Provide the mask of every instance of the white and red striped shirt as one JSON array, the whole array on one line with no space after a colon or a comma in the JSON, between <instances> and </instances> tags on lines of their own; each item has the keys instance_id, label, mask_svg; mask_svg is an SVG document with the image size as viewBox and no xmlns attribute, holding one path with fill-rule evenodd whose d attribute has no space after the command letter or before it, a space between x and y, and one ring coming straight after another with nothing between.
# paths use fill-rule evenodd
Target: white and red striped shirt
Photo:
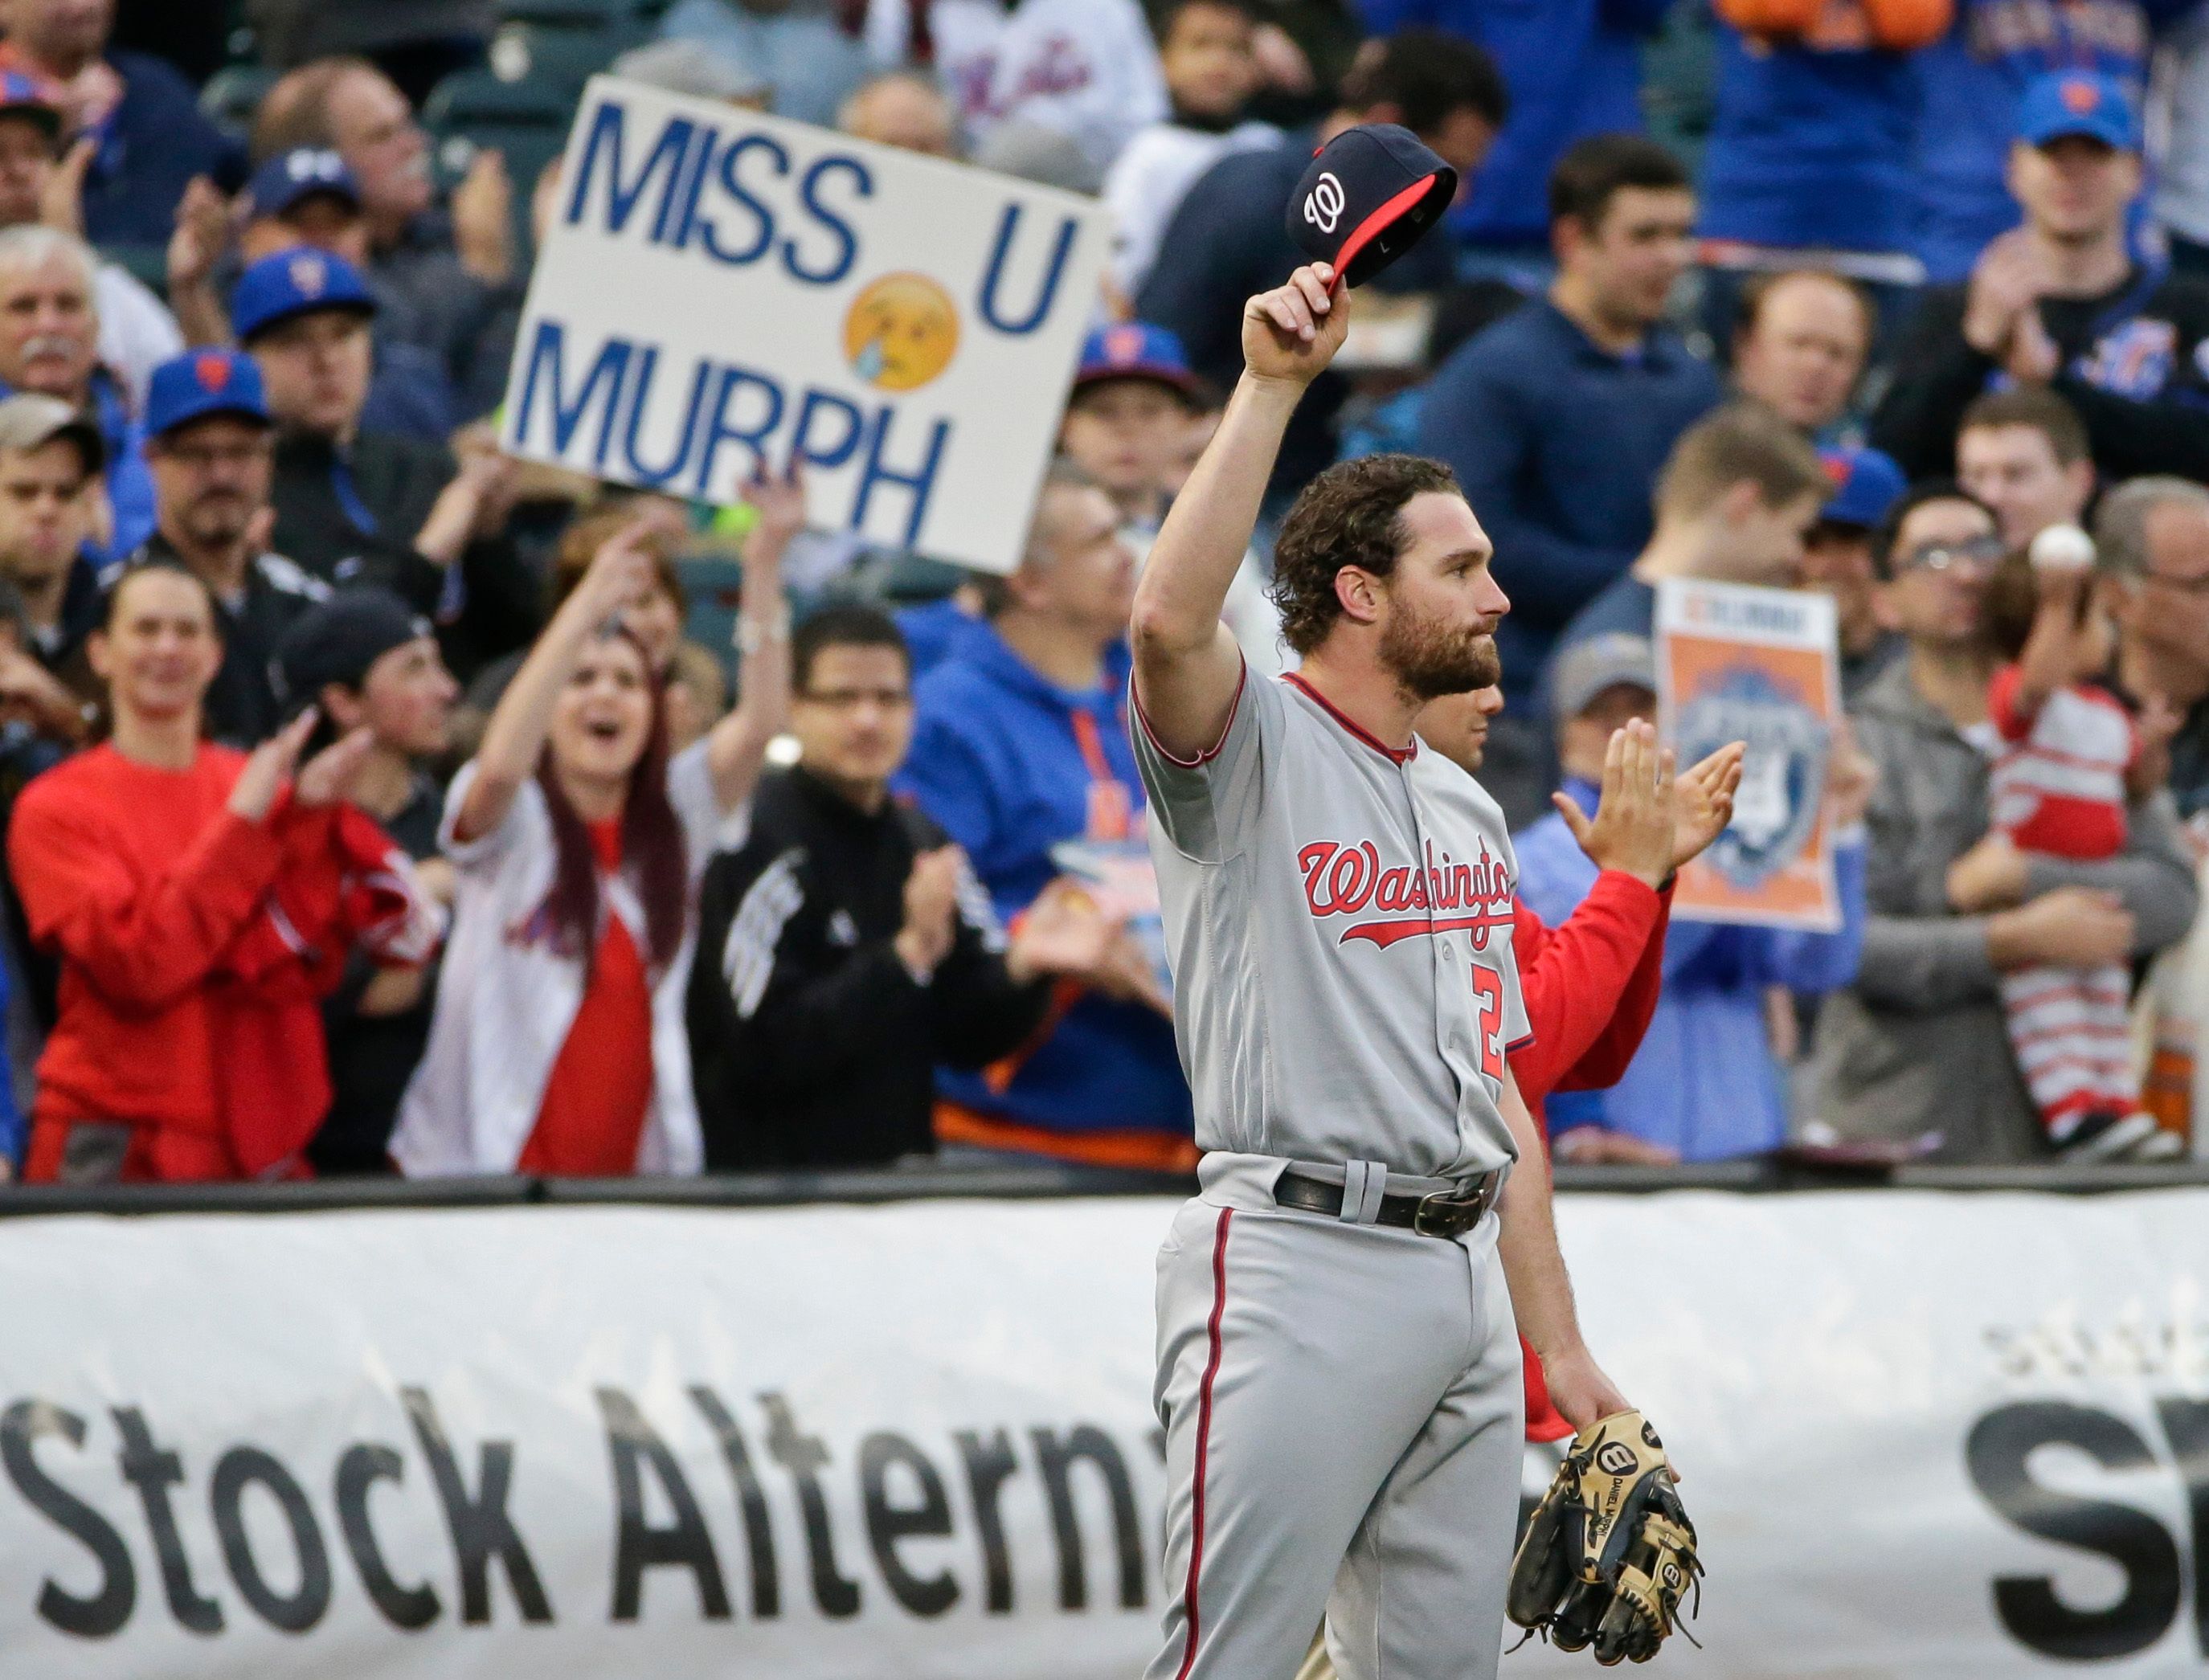
<instances>
[{"instance_id":1,"label":"white and red striped shirt","mask_svg":"<svg viewBox=\"0 0 2209 1680\"><path fill-rule=\"evenodd\" d=\"M2081 685L2057 689L2031 715L2019 708L2019 666L2010 663L1995 673L1989 690L1989 715L2005 745L1989 773L1990 822L2020 849L2083 862L2105 858L2122 851L2127 838L2126 774L2138 751L2138 736L2129 714L2113 698L2098 689Z\"/></svg>"}]
</instances>

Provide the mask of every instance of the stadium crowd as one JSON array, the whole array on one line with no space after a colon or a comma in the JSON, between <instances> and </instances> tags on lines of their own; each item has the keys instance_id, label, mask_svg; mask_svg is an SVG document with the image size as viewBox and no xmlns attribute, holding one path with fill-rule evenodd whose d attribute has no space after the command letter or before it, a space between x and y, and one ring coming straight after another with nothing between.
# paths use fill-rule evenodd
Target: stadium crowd
<instances>
[{"instance_id":1,"label":"stadium crowd","mask_svg":"<svg viewBox=\"0 0 2209 1680\"><path fill-rule=\"evenodd\" d=\"M524 1L0 2L0 813L7 852L0 1171L62 1183L509 1172L598 1175L1032 1157L1175 1170L1195 1160L1129 732L1127 623L1143 556L1239 371L1243 304L1300 262L1281 212L1316 142L1361 122L1406 125L1463 178L1448 224L1357 298L1371 328L1301 407L1226 617L1256 677L1296 663L1267 585L1280 516L1332 462L1401 450L1446 463L1496 544L1502 685L1435 704L1422 739L1481 776L1517 830L1521 951L1577 940L1591 1063L1526 1069L1561 1159L1667 1165L1807 1148L1963 1162L2159 1158L2188 1150L2209 948L2194 919L2209 830L2209 4L2173 0L615 0L540 15ZM1111 213L1113 256L1020 567L999 578L804 528L804 462L762 462L738 509L703 509L503 456L495 417L557 158L527 172L454 114L486 84L545 87L611 63L618 73L1097 196ZM1835 602L1848 718L1821 762L1842 923L1813 934L1670 918L1671 838L1606 804L1657 702L1657 586L1677 578L1821 590Z\"/></svg>"}]
</instances>

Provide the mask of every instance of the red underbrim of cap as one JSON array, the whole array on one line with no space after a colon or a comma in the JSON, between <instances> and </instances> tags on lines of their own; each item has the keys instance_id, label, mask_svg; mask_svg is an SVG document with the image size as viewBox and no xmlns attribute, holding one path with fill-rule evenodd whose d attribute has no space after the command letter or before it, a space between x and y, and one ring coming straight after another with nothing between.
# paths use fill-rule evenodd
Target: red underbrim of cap
<instances>
[{"instance_id":1,"label":"red underbrim of cap","mask_svg":"<svg viewBox=\"0 0 2209 1680\"><path fill-rule=\"evenodd\" d=\"M1437 176L1430 174L1398 193L1366 217L1348 236L1338 250L1333 264L1335 273L1334 286L1339 286L1357 256L1387 228L1420 203L1432 188Z\"/></svg>"}]
</instances>

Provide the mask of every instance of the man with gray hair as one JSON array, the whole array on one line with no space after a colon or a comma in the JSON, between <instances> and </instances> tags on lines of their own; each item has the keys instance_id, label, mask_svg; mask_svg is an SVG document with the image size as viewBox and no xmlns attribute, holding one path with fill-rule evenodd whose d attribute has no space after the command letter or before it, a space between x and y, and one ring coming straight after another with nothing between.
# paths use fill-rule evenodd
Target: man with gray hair
<instances>
[{"instance_id":1,"label":"man with gray hair","mask_svg":"<svg viewBox=\"0 0 2209 1680\"><path fill-rule=\"evenodd\" d=\"M2097 515L2096 533L2119 636L2116 675L2120 689L2137 705L2159 700L2183 718L2171 744L2170 786L2180 814L2199 834L2209 829L2209 490L2188 479L2159 476L2134 479L2105 496Z\"/></svg>"},{"instance_id":2,"label":"man with gray hair","mask_svg":"<svg viewBox=\"0 0 2209 1680\"><path fill-rule=\"evenodd\" d=\"M94 302L96 257L81 238L40 225L23 225L0 231L0 390L35 392L57 398L90 416L100 432L107 458L107 506L94 540L104 558L119 557L143 540L154 527L153 489L143 457L143 435L115 378L98 359L99 322Z\"/></svg>"}]
</instances>

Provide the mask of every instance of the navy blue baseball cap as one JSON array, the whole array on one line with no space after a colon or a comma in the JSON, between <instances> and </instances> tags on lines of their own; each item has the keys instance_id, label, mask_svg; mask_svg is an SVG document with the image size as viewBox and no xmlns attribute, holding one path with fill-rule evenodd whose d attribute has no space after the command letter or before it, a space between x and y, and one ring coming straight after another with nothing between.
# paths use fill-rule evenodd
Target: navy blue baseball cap
<instances>
[{"instance_id":1,"label":"navy blue baseball cap","mask_svg":"<svg viewBox=\"0 0 2209 1680\"><path fill-rule=\"evenodd\" d=\"M1897 463L1884 452L1868 448L1821 450L1820 459L1833 487L1833 493L1821 510L1819 519L1821 523L1857 527L1868 531L1879 527L1895 502L1906 491L1907 479Z\"/></svg>"},{"instance_id":2,"label":"navy blue baseball cap","mask_svg":"<svg viewBox=\"0 0 2209 1680\"><path fill-rule=\"evenodd\" d=\"M361 204L357 181L338 153L327 148L297 147L268 160L254 173L246 190L250 213L256 218L280 217L307 199L318 196L334 198L358 211Z\"/></svg>"},{"instance_id":3,"label":"navy blue baseball cap","mask_svg":"<svg viewBox=\"0 0 2209 1680\"><path fill-rule=\"evenodd\" d=\"M2138 151L2142 142L2134 104L2124 87L2111 76L2079 69L2046 74L2028 84L2019 102L2018 121L2019 136L2028 145L2042 147L2065 136L2081 135L2098 140L2115 149Z\"/></svg>"},{"instance_id":4,"label":"navy blue baseball cap","mask_svg":"<svg viewBox=\"0 0 2209 1680\"><path fill-rule=\"evenodd\" d=\"M294 704L313 700L331 682L358 690L373 665L387 653L433 634L432 625L396 594L376 586L340 590L294 619L280 636L271 667L285 701Z\"/></svg>"},{"instance_id":5,"label":"navy blue baseball cap","mask_svg":"<svg viewBox=\"0 0 2209 1680\"><path fill-rule=\"evenodd\" d=\"M377 307L361 273L341 257L315 247L299 246L270 255L250 265L239 278L231 304L233 329L242 344L284 321L312 312L333 309L370 317Z\"/></svg>"},{"instance_id":6,"label":"navy blue baseball cap","mask_svg":"<svg viewBox=\"0 0 2209 1680\"><path fill-rule=\"evenodd\" d=\"M1289 236L1315 261L1331 262L1343 285L1362 285L1410 250L1441 217L1456 195L1457 172L1403 126L1383 123L1348 128L1317 150L1285 209Z\"/></svg>"},{"instance_id":7,"label":"navy blue baseball cap","mask_svg":"<svg viewBox=\"0 0 2209 1680\"><path fill-rule=\"evenodd\" d=\"M1140 379L1165 385L1188 400L1195 400L1198 386L1179 337L1170 329L1146 322L1130 321L1092 331L1085 340L1073 388L1077 392L1089 385L1116 379Z\"/></svg>"},{"instance_id":8,"label":"navy blue baseball cap","mask_svg":"<svg viewBox=\"0 0 2209 1680\"><path fill-rule=\"evenodd\" d=\"M271 423L260 370L250 356L226 349L205 348L185 352L159 365L150 377L144 420L147 435L160 437L184 425L213 415L227 414L267 425Z\"/></svg>"}]
</instances>

